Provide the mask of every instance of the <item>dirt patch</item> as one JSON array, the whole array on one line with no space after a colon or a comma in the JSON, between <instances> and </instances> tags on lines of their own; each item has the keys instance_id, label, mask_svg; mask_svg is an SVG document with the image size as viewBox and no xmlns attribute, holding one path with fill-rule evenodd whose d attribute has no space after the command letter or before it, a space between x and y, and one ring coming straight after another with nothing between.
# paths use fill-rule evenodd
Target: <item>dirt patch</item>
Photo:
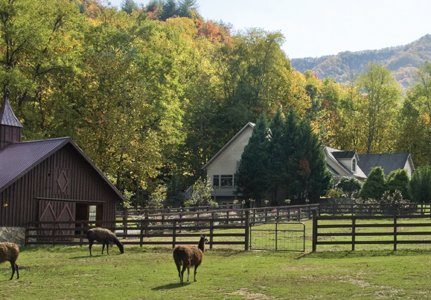
<instances>
[{"instance_id":1,"label":"dirt patch","mask_svg":"<svg viewBox=\"0 0 431 300\"><path fill-rule=\"evenodd\" d=\"M245 297L245 299L273 299L275 298L259 293L250 293L247 288L243 288L233 293L226 293L229 295L240 295Z\"/></svg>"}]
</instances>

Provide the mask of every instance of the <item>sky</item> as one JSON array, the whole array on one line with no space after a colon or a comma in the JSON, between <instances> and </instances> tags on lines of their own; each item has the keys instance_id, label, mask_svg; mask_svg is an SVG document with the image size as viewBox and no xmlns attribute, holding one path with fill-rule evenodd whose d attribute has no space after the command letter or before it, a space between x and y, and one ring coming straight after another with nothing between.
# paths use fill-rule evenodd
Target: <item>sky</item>
<instances>
[{"instance_id":1,"label":"sky","mask_svg":"<svg viewBox=\"0 0 431 300\"><path fill-rule=\"evenodd\" d=\"M279 31L286 38L282 48L289 58L318 57L325 55L330 55L345 51L351 51L372 50L408 44L431 32L431 0L262 0L198 0L198 11L205 20L220 21L232 24L234 32L243 31L248 28L261 28L270 32ZM122 0L108 0L114 6L121 7ZM149 0L133 0L138 4L148 4Z\"/></svg>"}]
</instances>

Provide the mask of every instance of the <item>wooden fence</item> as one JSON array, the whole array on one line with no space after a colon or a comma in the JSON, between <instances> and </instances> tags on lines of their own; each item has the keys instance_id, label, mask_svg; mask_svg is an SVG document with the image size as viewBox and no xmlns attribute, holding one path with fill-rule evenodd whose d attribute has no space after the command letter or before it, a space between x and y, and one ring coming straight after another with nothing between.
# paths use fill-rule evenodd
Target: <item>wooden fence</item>
<instances>
[{"instance_id":1,"label":"wooden fence","mask_svg":"<svg viewBox=\"0 0 431 300\"><path fill-rule=\"evenodd\" d=\"M88 221L81 221L33 222L29 222L26 228L25 245L51 244L76 245L82 245L87 243L86 233L88 229L98 226L107 228L114 232L123 244L137 245L172 245L172 248L179 244L196 244L196 241L190 241L178 240L178 238L191 237L196 237L200 236L202 231L210 231L207 235L210 249L215 245L244 245L244 249L248 251L249 243L249 221L250 217L248 211L244 211L242 215L231 216L227 218L223 218L214 213L206 216L191 218L175 218L177 217L165 218L152 216L151 217L132 220L128 219L118 220L99 221L91 223ZM235 229L239 232L229 233L220 231L220 230ZM238 239L226 240L218 240L218 238L232 238L234 237ZM157 240L153 238L163 238Z\"/></svg>"},{"instance_id":2,"label":"wooden fence","mask_svg":"<svg viewBox=\"0 0 431 300\"><path fill-rule=\"evenodd\" d=\"M153 215L152 210L126 210L121 212L117 212L117 218L122 218L123 220L138 219L160 219L163 221L172 218L199 218L203 216L214 218L235 218L238 216L244 217L246 211L250 212L250 222L253 224L264 223L268 223L280 221L297 221L311 219L313 210L319 210L319 204L311 204L309 205L297 205L272 207L250 208L245 209L241 208L221 209L208 209L184 210L180 209L177 211L167 210L157 211Z\"/></svg>"},{"instance_id":3,"label":"wooden fence","mask_svg":"<svg viewBox=\"0 0 431 300\"><path fill-rule=\"evenodd\" d=\"M393 245L394 252L399 244L431 244L431 239L424 239L424 237L431 237L431 231L418 230L417 228L431 227L431 222L410 222L399 223L399 219L405 219L409 218L413 220L426 219L430 219L429 215L382 216L317 216L317 212L313 218L312 251L316 251L318 245L351 245L351 249L355 251L355 245L388 244ZM387 240L372 240L372 238L367 240L356 240L360 237L378 237L388 237ZM381 229L386 228L386 231L376 232L364 232L365 228L370 229L377 228ZM331 221L338 222L343 220L348 222L333 224L319 224L319 221ZM373 224L360 224L359 220L373 220L380 221ZM350 237L349 241L336 240L338 237ZM321 232L329 229L339 229L339 232ZM403 231L404 228L415 228L415 231ZM413 239L404 239L401 237L409 237ZM386 222L381 222L383 219Z\"/></svg>"},{"instance_id":4,"label":"wooden fence","mask_svg":"<svg viewBox=\"0 0 431 300\"><path fill-rule=\"evenodd\" d=\"M379 214L392 215L423 215L430 214L430 207L429 205L413 203L408 204L396 205L392 205L352 203L320 203L319 206L319 211L320 215L325 215L325 214L334 216L339 215L371 216Z\"/></svg>"}]
</instances>

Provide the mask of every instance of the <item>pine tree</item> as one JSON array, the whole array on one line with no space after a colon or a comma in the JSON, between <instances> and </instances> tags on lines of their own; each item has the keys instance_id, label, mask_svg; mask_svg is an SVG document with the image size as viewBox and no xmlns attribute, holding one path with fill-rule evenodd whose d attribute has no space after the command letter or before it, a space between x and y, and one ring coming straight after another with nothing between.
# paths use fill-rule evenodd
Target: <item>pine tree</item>
<instances>
[{"instance_id":1,"label":"pine tree","mask_svg":"<svg viewBox=\"0 0 431 300\"><path fill-rule=\"evenodd\" d=\"M430 203L431 197L431 166L426 166L424 167L420 167L415 170L412 175L409 185L409 191L412 201L419 203Z\"/></svg>"},{"instance_id":2,"label":"pine tree","mask_svg":"<svg viewBox=\"0 0 431 300\"><path fill-rule=\"evenodd\" d=\"M287 192L286 198L292 198L295 193L295 185L294 183L296 179L296 167L299 163L299 160L295 156L296 149L301 146L298 140L299 131L298 126L298 118L294 110L291 109L285 120L282 144L283 150L283 161L286 163L281 173L282 181L282 186Z\"/></svg>"},{"instance_id":3,"label":"pine tree","mask_svg":"<svg viewBox=\"0 0 431 300\"><path fill-rule=\"evenodd\" d=\"M272 192L272 204L273 206L277 205L277 196L279 188L283 185L283 177L282 175L287 165L286 160L283 136L284 134L284 121L280 109L278 109L276 114L273 118L269 126L269 134L270 138L268 155L269 153L268 175L268 179L270 183L270 187Z\"/></svg>"},{"instance_id":4,"label":"pine tree","mask_svg":"<svg viewBox=\"0 0 431 300\"><path fill-rule=\"evenodd\" d=\"M310 124L309 120L305 118L300 122L299 127L298 143L301 147L297 146L294 156L298 162L296 169L296 182L295 186L296 192L296 198L300 200L304 200L307 198L312 202L317 202L321 196L325 194L333 184L332 177L332 173L327 169L325 156L320 142L318 136L314 133Z\"/></svg>"},{"instance_id":5,"label":"pine tree","mask_svg":"<svg viewBox=\"0 0 431 300\"><path fill-rule=\"evenodd\" d=\"M386 185L385 180L383 169L380 167L376 167L372 169L364 183L364 184L360 192L359 196L365 200L370 199L381 200L382 196L386 189Z\"/></svg>"},{"instance_id":6,"label":"pine tree","mask_svg":"<svg viewBox=\"0 0 431 300\"><path fill-rule=\"evenodd\" d=\"M267 120L264 114L261 114L256 124L253 129L253 132L248 143L245 147L241 157L239 168L235 175L235 181L238 188L238 192L252 199L259 200L264 196L269 187L268 174L268 149L269 145Z\"/></svg>"}]
</instances>

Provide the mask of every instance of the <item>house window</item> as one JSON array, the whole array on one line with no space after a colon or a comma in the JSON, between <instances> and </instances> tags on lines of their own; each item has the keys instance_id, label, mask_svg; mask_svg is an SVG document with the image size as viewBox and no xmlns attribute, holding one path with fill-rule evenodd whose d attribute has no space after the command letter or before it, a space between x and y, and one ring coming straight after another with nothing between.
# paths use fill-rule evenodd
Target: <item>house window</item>
<instances>
[{"instance_id":1,"label":"house window","mask_svg":"<svg viewBox=\"0 0 431 300\"><path fill-rule=\"evenodd\" d=\"M352 172L356 172L356 161L354 158L352 161Z\"/></svg>"},{"instance_id":2,"label":"house window","mask_svg":"<svg viewBox=\"0 0 431 300\"><path fill-rule=\"evenodd\" d=\"M221 186L233 186L233 175L221 175Z\"/></svg>"},{"instance_id":3,"label":"house window","mask_svg":"<svg viewBox=\"0 0 431 300\"><path fill-rule=\"evenodd\" d=\"M214 175L213 178L213 186L220 186L219 175Z\"/></svg>"}]
</instances>

